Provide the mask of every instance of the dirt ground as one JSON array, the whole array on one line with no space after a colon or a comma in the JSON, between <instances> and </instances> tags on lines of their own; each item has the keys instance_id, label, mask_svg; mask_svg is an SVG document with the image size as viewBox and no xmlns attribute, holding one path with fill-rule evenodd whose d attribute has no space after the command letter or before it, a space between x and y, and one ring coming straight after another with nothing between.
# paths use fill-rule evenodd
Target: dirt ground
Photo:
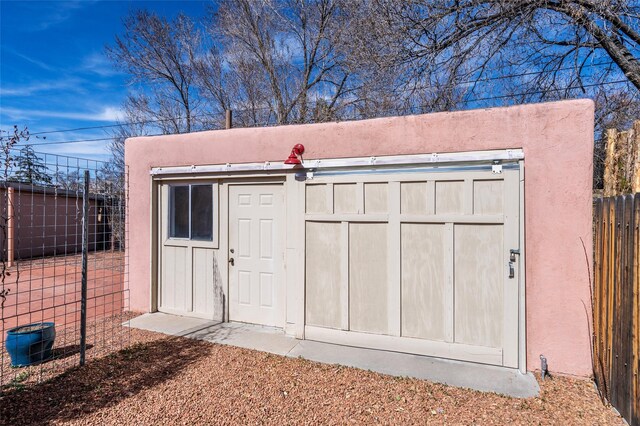
<instances>
[{"instance_id":1,"label":"dirt ground","mask_svg":"<svg viewBox=\"0 0 640 426\"><path fill-rule=\"evenodd\" d=\"M21 386L34 381L41 382L79 363L81 284L82 270L81 255L63 255L19 261L5 271L4 282L0 284L0 290L5 290L7 294L3 301L0 297L0 387L10 383L17 383ZM89 253L87 269L88 274L87 307L87 358L98 357L122 348L124 343L129 344L121 324L128 316L123 310L128 303L128 291L125 278L126 258L122 251L98 251ZM24 325L42 321L54 321L56 333L54 349L54 360L25 369L14 369L10 367L10 359L5 350L4 341L8 330L19 325Z\"/></svg>"},{"instance_id":2,"label":"dirt ground","mask_svg":"<svg viewBox=\"0 0 640 426\"><path fill-rule=\"evenodd\" d=\"M317 363L302 359L292 359L255 351L136 330L130 332L132 347L92 361L83 368L75 368L47 382L22 388L8 389L0 399L0 425L61 424L155 425L162 424L190 425L201 424L458 424L594 425L622 425L622 421L610 408L602 404L591 382L560 377L541 383L542 393L538 398L517 399L442 385L420 380L394 377L352 368Z\"/></svg>"},{"instance_id":3,"label":"dirt ground","mask_svg":"<svg viewBox=\"0 0 640 426\"><path fill-rule=\"evenodd\" d=\"M44 321L54 321L56 325L67 326L78 322L80 318L80 299L82 270L81 255L54 256L31 260L21 260L6 271L6 276L1 288L9 292L2 304L2 335L0 341L3 341L6 330L15 326ZM125 273L126 259L123 251L101 251L89 253L87 271L88 275L87 306L88 319L106 317L121 312L126 306L128 294Z\"/></svg>"}]
</instances>

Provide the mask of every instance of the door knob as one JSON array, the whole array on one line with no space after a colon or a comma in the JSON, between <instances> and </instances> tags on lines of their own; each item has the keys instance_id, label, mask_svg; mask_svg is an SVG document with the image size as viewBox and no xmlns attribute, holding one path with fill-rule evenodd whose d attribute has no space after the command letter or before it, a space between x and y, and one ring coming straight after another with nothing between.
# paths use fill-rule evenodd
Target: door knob
<instances>
[{"instance_id":1,"label":"door knob","mask_svg":"<svg viewBox=\"0 0 640 426\"><path fill-rule=\"evenodd\" d=\"M234 258L230 258L228 262L233 266L234 266Z\"/></svg>"}]
</instances>

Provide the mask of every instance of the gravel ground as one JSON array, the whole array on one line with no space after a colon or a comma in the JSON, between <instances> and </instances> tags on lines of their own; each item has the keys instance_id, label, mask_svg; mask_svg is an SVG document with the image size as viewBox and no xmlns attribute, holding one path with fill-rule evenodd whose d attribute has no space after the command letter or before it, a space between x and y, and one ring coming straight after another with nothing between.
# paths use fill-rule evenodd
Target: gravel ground
<instances>
[{"instance_id":1,"label":"gravel ground","mask_svg":"<svg viewBox=\"0 0 640 426\"><path fill-rule=\"evenodd\" d=\"M53 360L23 368L11 368L11 360L9 355L6 351L3 339L0 336L0 392L7 388L22 388L54 378L66 370L79 364L80 352L80 326L79 321L65 325L61 324L56 324L56 336L53 351ZM129 312L124 312L110 317L89 319L87 323L87 346L86 357L87 361L101 358L118 350L130 345L131 328L121 326L122 322L136 315Z\"/></svg>"},{"instance_id":2,"label":"gravel ground","mask_svg":"<svg viewBox=\"0 0 640 426\"><path fill-rule=\"evenodd\" d=\"M414 379L398 378L352 368L321 364L301 359L291 359L265 353L136 330L131 331L132 347L90 362L82 369L75 369L44 383L8 392L0 398L0 424L15 425L40 424L118 424L154 425L163 424L191 425L198 424L494 424L622 425L622 421L610 408L602 405L591 382L559 377L541 384L542 392L538 398L517 399L442 385Z\"/></svg>"}]
</instances>

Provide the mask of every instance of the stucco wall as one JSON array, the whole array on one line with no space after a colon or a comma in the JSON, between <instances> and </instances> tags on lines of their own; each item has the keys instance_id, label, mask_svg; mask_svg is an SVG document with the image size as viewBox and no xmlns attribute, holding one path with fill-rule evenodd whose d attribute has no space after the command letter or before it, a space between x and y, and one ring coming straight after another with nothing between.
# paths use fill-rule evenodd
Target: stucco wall
<instances>
[{"instance_id":1,"label":"stucco wall","mask_svg":"<svg viewBox=\"0 0 640 426\"><path fill-rule=\"evenodd\" d=\"M307 159L470 151L511 148L523 148L525 155L526 306L527 334L527 366L530 371L539 368L539 354L544 353L553 372L585 376L591 373L589 323L583 304L589 304L589 276L581 239L585 244L589 261L592 253L592 168L594 109L592 101L580 100L502 108L388 118L351 122L213 131L179 135L127 139L125 160L129 168L129 251L130 307L134 310L147 311L150 305L150 167L164 166L276 161L285 160L294 144L303 142Z\"/></svg>"}]
</instances>

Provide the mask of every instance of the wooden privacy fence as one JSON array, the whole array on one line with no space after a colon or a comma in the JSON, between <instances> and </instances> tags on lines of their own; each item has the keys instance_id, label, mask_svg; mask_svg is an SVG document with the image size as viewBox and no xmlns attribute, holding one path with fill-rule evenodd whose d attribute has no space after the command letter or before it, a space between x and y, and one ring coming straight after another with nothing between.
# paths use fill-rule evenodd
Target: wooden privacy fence
<instances>
[{"instance_id":1,"label":"wooden privacy fence","mask_svg":"<svg viewBox=\"0 0 640 426\"><path fill-rule=\"evenodd\" d=\"M640 426L640 264L640 237L639 233L640 217L640 194L596 199L594 203L594 225L595 235L593 307L594 341L593 367L596 382L600 391L632 426Z\"/></svg>"}]
</instances>

